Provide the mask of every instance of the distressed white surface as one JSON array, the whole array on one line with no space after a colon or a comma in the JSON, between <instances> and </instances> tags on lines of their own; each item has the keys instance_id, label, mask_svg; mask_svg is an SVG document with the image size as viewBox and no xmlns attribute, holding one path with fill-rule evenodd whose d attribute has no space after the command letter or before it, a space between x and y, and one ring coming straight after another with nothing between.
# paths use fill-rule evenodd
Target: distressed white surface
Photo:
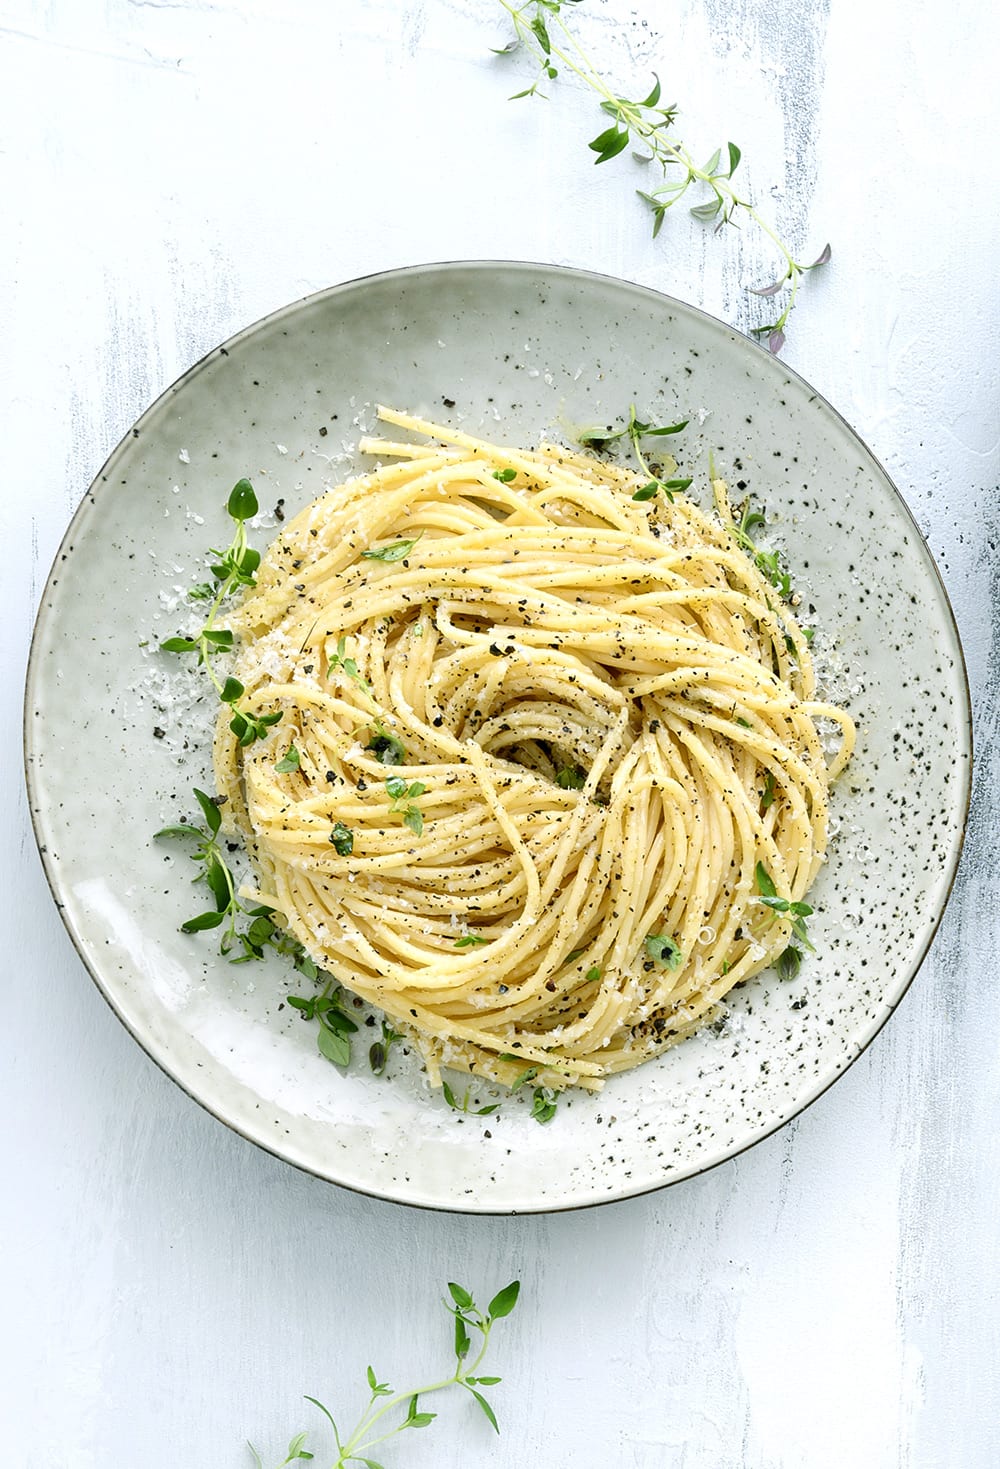
<instances>
[{"instance_id":1,"label":"distressed white surface","mask_svg":"<svg viewBox=\"0 0 1000 1469\"><path fill-rule=\"evenodd\" d=\"M103 1005L62 931L34 853L19 776L19 688L38 591L72 510L107 452L154 395L211 345L279 303L334 281L417 260L485 256L563 260L654 284L747 326L753 313L740 284L767 277L767 255L750 233L719 240L679 217L652 244L624 162L593 170L584 143L599 127L591 99L560 80L549 103L508 104L514 70L487 52L506 32L490 0L0 0L0 349L3 728L2 889L7 897L6 1003L0 1039L3 1187L0 1221L2 1463L12 1469L96 1469L115 1462L152 1469L239 1469L247 1435L279 1459L292 1429L309 1425L308 1390L351 1413L367 1360L400 1382L447 1351L440 1287L451 1276L485 1291L519 1274L524 1302L496 1343L502 1440L463 1402L385 1455L389 1464L667 1465L671 1469L994 1469L1000 1461L1000 1003L995 968L1000 939L1000 714L998 216L990 149L999 118L994 74L1000 19L978 0L835 0L803 6L793 0L585 0L573 22L623 90L657 69L704 153L731 136L744 148L749 178L806 253L833 239L834 267L804 290L785 354L855 425L894 475L938 554L963 632L977 715L978 768L969 840L953 899L929 961L890 1026L840 1083L792 1127L711 1175L649 1198L576 1215L498 1220L433 1216L354 1197L302 1176L231 1135L179 1092L140 1052Z\"/></svg>"}]
</instances>

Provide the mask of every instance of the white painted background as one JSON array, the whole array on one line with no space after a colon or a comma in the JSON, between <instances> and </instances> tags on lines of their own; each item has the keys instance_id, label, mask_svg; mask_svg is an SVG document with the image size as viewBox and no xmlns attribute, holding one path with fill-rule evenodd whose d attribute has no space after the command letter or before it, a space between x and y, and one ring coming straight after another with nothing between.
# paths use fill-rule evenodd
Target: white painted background
<instances>
[{"instance_id":1,"label":"white painted background","mask_svg":"<svg viewBox=\"0 0 1000 1469\"><path fill-rule=\"evenodd\" d=\"M638 94L655 68L703 153L732 137L744 148L748 179L805 253L833 240L834 266L805 290L784 355L839 407L893 473L937 554L962 627L977 713L978 767L970 834L957 888L930 959L890 1026L837 1086L791 1127L711 1175L643 1199L578 1214L512 1220L434 1216L342 1193L261 1154L200 1111L139 1051L100 999L59 924L34 850L19 773L20 683L39 589L70 514L108 451L152 398L211 345L281 303L335 281L414 261L487 256L568 262L656 285L747 326L746 281L766 279L766 256L750 234L718 239L679 216L653 245L626 163L593 169L584 144L600 127L591 99L561 80L548 102L508 103L518 70L488 53L507 36L498 5L485 0L0 0L0 533L4 947L0 1069L0 1459L5 1469L248 1469L247 1435L277 1464L291 1431L318 1421L299 1395L313 1391L350 1417L368 1360L395 1381L423 1373L448 1351L440 1288L452 1276L485 1293L518 1274L524 1302L497 1340L499 1442L470 1403L442 1404L442 1419L385 1454L389 1466L662 1466L679 1469L994 1469L1000 1462L1000 985L1000 817L998 388L997 7L974 0L585 0L571 19L618 86Z\"/></svg>"}]
</instances>

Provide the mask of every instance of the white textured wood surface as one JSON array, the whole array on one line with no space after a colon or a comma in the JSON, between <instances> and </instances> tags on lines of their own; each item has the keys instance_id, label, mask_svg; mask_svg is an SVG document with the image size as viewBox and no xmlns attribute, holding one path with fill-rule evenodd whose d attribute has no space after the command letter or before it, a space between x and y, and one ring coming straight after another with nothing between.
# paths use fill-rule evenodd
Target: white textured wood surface
<instances>
[{"instance_id":1,"label":"white textured wood surface","mask_svg":"<svg viewBox=\"0 0 1000 1469\"><path fill-rule=\"evenodd\" d=\"M448 1349L439 1292L449 1276L485 1292L519 1274L524 1302L497 1342L499 1442L469 1403L443 1404L440 1422L385 1454L395 1465L634 1465L689 1469L995 1469L1000 1460L1000 986L1000 703L998 275L996 8L970 0L585 0L571 19L621 88L638 88L655 68L705 154L731 136L744 148L749 179L805 253L833 240L834 266L804 290L785 356L835 403L890 468L938 556L964 636L977 719L978 764L969 838L955 893L930 958L890 1026L833 1091L779 1135L706 1177L630 1203L554 1218L474 1219L421 1213L349 1195L297 1173L233 1136L179 1092L135 1046L99 998L60 926L33 847L19 775L20 683L39 589L71 512L108 451L151 398L211 345L273 307L328 283L415 260L489 256L569 262L654 284L747 326L746 282L767 276L766 254L749 233L717 239L680 217L653 243L626 164L593 170L584 144L599 128L592 99L560 80L549 102L507 103L517 68L488 54L507 34L497 5L479 0L0 0L0 344L3 739L2 873L7 935L1 1052L0 1460L11 1469L240 1469L248 1435L277 1463L292 1430L318 1421L299 1395L311 1391L351 1414L367 1361L402 1381Z\"/></svg>"}]
</instances>

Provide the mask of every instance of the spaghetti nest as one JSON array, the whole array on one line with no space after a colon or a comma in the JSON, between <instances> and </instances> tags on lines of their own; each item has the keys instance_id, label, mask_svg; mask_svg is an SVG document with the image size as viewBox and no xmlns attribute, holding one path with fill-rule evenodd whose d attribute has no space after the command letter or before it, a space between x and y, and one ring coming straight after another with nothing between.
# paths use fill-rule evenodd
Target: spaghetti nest
<instances>
[{"instance_id":1,"label":"spaghetti nest","mask_svg":"<svg viewBox=\"0 0 1000 1469\"><path fill-rule=\"evenodd\" d=\"M642 481L629 471L548 444L533 452L499 447L383 409L382 420L440 443L362 442L385 465L332 489L280 530L233 625L241 649L236 670L253 713L283 712L271 738L242 747L223 712L214 745L218 786L259 874L261 894L323 969L382 1011L419 1046L435 1081L443 1064L511 1084L533 1067L541 1084L592 1087L675 1043L708 1017L728 990L774 962L791 943L794 918L779 902L801 902L825 857L829 782L849 757L854 731L847 713L816 700L808 640L736 538L723 484L715 482L717 513L709 516L684 496L635 502ZM816 720L836 721L840 750L829 766Z\"/></svg>"}]
</instances>

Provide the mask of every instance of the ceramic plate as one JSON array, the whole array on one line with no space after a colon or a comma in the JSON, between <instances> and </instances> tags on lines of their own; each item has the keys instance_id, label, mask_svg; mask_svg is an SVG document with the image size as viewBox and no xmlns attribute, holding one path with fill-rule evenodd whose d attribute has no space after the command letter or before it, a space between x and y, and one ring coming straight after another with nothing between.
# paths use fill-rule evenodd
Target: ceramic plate
<instances>
[{"instance_id":1,"label":"ceramic plate","mask_svg":"<svg viewBox=\"0 0 1000 1469\"><path fill-rule=\"evenodd\" d=\"M970 783L970 716L962 655L946 595L918 528L880 466L830 406L782 363L715 320L647 289L580 272L534 265L479 263L417 267L343 285L283 309L211 353L157 400L113 453L74 518L41 601L26 691L26 751L31 808L48 878L73 940L100 989L139 1043L192 1096L241 1135L322 1178L395 1201L468 1211L543 1211L623 1198L696 1174L739 1152L793 1117L846 1069L887 1019L920 964L942 913L960 851ZM264 513L251 541L262 548L277 522L362 463L355 450L380 401L518 445L626 416L630 402L650 421L691 420L677 451L683 471L704 484L708 453L765 507L817 629L817 656L827 696L848 704L859 727L859 750L835 794L832 854L813 891L815 954L792 982L768 972L733 996L725 1020L593 1095L566 1096L551 1124L534 1123L518 1097L485 1116L452 1112L406 1056L381 1080L360 1059L344 1074L317 1053L314 1029L283 1001L303 986L280 961L234 967L219 956L211 933L185 937L177 927L194 909L186 857L151 834L183 813L196 818L190 788L207 777L214 697L156 645L185 621L184 589L204 577L204 551L229 541L224 501L236 478L251 477Z\"/></svg>"}]
</instances>

